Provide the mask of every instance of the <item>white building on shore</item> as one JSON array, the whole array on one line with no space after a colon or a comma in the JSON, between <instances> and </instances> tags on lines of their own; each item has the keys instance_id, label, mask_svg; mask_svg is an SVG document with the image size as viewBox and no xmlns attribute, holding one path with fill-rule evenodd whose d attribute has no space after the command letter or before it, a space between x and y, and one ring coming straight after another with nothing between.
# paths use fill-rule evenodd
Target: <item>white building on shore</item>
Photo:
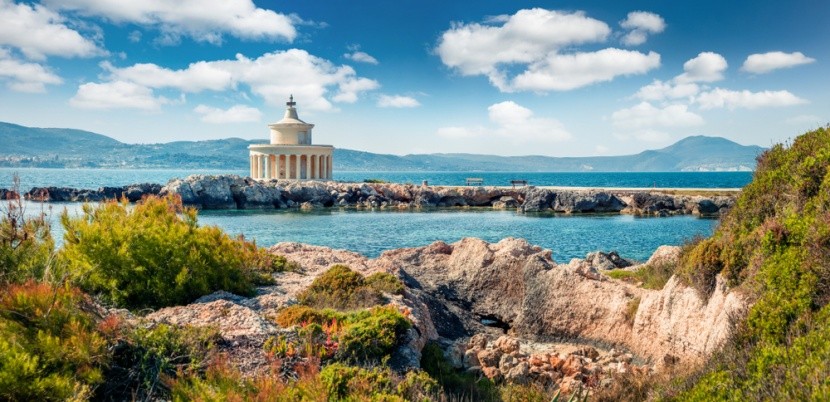
<instances>
[{"instance_id":1,"label":"white building on shore","mask_svg":"<svg viewBox=\"0 0 830 402\"><path fill-rule=\"evenodd\" d=\"M249 146L250 154L250 176L255 179L263 180L272 179L314 180L327 180L332 178L333 146L329 145L312 145L312 129L314 125L300 120L297 113L296 104L291 95L283 119L270 125L270 144L254 144Z\"/></svg>"}]
</instances>

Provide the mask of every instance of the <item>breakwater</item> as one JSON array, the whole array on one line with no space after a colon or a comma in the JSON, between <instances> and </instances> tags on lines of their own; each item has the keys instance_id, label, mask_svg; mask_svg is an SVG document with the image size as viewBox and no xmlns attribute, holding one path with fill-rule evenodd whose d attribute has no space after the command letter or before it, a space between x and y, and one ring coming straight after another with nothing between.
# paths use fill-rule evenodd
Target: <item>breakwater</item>
<instances>
[{"instance_id":1,"label":"breakwater","mask_svg":"<svg viewBox=\"0 0 830 402\"><path fill-rule=\"evenodd\" d=\"M183 179L173 179L163 186L159 184L136 184L119 187L103 187L96 190L83 190L60 187L35 187L23 194L26 199L47 202L92 202L123 197L134 202L148 195L176 194L188 205L203 209L281 209L292 208L309 209L339 207L383 209L407 209L453 207L487 207L497 209L515 209L525 212L592 213L623 213L639 215L668 215L691 214L709 216L718 215L734 205L735 197L730 195L698 195L687 191L682 194L645 190L569 189L533 187L492 187L488 186L460 187L383 183L348 183L329 181L311 181L299 182L283 180L259 181L234 175L193 175ZM13 198L14 192L0 190L0 197Z\"/></svg>"}]
</instances>

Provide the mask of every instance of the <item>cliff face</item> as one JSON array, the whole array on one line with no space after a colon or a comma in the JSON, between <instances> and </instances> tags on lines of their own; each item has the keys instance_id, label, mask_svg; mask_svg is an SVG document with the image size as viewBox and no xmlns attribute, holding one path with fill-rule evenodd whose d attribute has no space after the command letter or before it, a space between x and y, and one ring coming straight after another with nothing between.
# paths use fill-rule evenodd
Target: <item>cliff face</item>
<instances>
[{"instance_id":1,"label":"cliff face","mask_svg":"<svg viewBox=\"0 0 830 402\"><path fill-rule=\"evenodd\" d=\"M728 291L722 280L708 300L703 300L695 290L672 278L662 290L648 290L601 275L585 260L576 260L560 265L551 260L551 252L517 239L505 239L493 245L478 239L468 238L453 244L438 242L425 247L388 251L372 261L339 251L316 247L300 247L294 244L279 244L270 250L299 263L311 272L323 271L331 263L346 263L363 272L385 271L399 274L409 288L408 297L427 307L436 328L425 330L447 340L460 339L478 333L498 334L502 329L519 338L538 341L567 340L623 348L659 365L668 362L693 363L706 356L724 341L732 329L730 317L744 311L746 302L738 293ZM653 258L676 259L676 250L662 249ZM639 305L632 321L628 309L638 299Z\"/></svg>"}]
</instances>

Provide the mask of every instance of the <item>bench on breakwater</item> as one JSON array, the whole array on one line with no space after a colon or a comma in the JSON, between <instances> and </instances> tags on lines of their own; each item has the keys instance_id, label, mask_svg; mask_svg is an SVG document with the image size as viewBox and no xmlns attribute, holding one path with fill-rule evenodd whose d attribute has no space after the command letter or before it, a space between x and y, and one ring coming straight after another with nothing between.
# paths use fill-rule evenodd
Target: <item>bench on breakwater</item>
<instances>
[{"instance_id":1,"label":"bench on breakwater","mask_svg":"<svg viewBox=\"0 0 830 402\"><path fill-rule=\"evenodd\" d=\"M513 188L518 187L516 186L523 187L528 185L528 180L511 180L510 183Z\"/></svg>"},{"instance_id":2,"label":"bench on breakwater","mask_svg":"<svg viewBox=\"0 0 830 402\"><path fill-rule=\"evenodd\" d=\"M482 186L484 181L483 178L466 178L466 185L469 186Z\"/></svg>"}]
</instances>

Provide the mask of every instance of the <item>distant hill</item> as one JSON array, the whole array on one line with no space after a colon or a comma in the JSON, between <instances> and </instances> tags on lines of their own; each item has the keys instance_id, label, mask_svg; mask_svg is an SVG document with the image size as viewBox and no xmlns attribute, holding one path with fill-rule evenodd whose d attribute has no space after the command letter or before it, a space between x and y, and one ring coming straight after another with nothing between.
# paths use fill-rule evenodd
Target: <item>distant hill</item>
<instances>
[{"instance_id":1,"label":"distant hill","mask_svg":"<svg viewBox=\"0 0 830 402\"><path fill-rule=\"evenodd\" d=\"M504 156L468 154L418 154L401 156L373 153L337 148L334 155L334 169L341 171L606 171L687 171L754 170L756 156L763 152L763 147L741 145L721 137L694 136L685 138L666 148L644 151L635 155L590 157ZM266 142L262 140L249 141L237 138L200 141L180 141L156 144L126 144L106 136L81 130L57 128L34 128L0 122L0 166L29 167L103 167L248 169L248 144Z\"/></svg>"}]
</instances>

